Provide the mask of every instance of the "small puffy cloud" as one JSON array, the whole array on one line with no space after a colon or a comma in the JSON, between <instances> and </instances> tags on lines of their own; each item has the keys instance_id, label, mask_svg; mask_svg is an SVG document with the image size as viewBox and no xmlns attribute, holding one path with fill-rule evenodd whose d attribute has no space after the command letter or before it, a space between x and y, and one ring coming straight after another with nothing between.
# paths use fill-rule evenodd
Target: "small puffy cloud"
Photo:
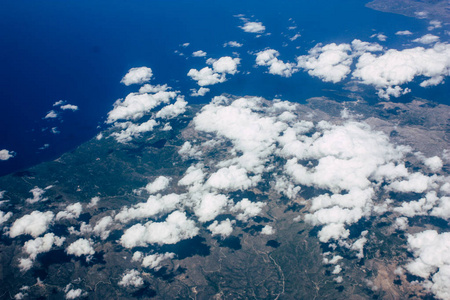
<instances>
[{"instance_id":1,"label":"small puffy cloud","mask_svg":"<svg viewBox=\"0 0 450 300\"><path fill-rule=\"evenodd\" d=\"M152 69L147 67L139 67L135 68L131 68L126 75L122 78L121 83L125 84L127 86L134 84L142 84L149 81L152 77L153 76Z\"/></svg>"},{"instance_id":2,"label":"small puffy cloud","mask_svg":"<svg viewBox=\"0 0 450 300\"><path fill-rule=\"evenodd\" d=\"M147 202L139 203L130 208L123 207L119 213L115 216L115 220L117 220L123 223L126 223L132 220L139 219L143 219L155 216L173 211L184 198L184 196L172 193L168 195L162 196L160 194L156 195L157 196L152 195L148 198Z\"/></svg>"},{"instance_id":3,"label":"small puffy cloud","mask_svg":"<svg viewBox=\"0 0 450 300\"><path fill-rule=\"evenodd\" d=\"M53 110L52 110L48 112L44 118L45 119L50 119L57 118L58 116L57 112Z\"/></svg>"},{"instance_id":4,"label":"small puffy cloud","mask_svg":"<svg viewBox=\"0 0 450 300\"><path fill-rule=\"evenodd\" d=\"M38 187L35 187L29 191L33 194L33 198L30 198L26 199L26 202L30 204L33 204L37 202L40 202L48 200L48 198L44 198L43 195L45 192L45 190Z\"/></svg>"},{"instance_id":5,"label":"small puffy cloud","mask_svg":"<svg viewBox=\"0 0 450 300\"><path fill-rule=\"evenodd\" d=\"M154 108L164 103L168 103L177 96L177 92L167 91L160 91L154 94L144 93L146 94L131 93L124 99L120 99L115 102L113 110L108 113L108 118L107 123L112 123L118 120L135 120L141 118L146 113L150 111Z\"/></svg>"},{"instance_id":6,"label":"small puffy cloud","mask_svg":"<svg viewBox=\"0 0 450 300\"><path fill-rule=\"evenodd\" d=\"M97 206L98 202L100 201L100 197L96 196L90 199L92 200L88 203L87 208L91 208Z\"/></svg>"},{"instance_id":7,"label":"small puffy cloud","mask_svg":"<svg viewBox=\"0 0 450 300\"><path fill-rule=\"evenodd\" d=\"M79 289L69 289L66 291L65 298L68 299L76 299L81 297L85 297L89 294L87 292L83 291L84 290L77 288Z\"/></svg>"},{"instance_id":8,"label":"small puffy cloud","mask_svg":"<svg viewBox=\"0 0 450 300\"><path fill-rule=\"evenodd\" d=\"M279 56L279 52L273 49L267 49L257 53L256 56L256 64L260 66L269 66L269 74L279 75L285 77L290 77L294 73L298 71L294 63L285 63L277 58Z\"/></svg>"},{"instance_id":9,"label":"small puffy cloud","mask_svg":"<svg viewBox=\"0 0 450 300\"><path fill-rule=\"evenodd\" d=\"M184 98L183 96L178 96L177 99L175 103L166 106L161 109L156 113L156 117L158 118L167 119L172 119L182 114L186 111L187 103Z\"/></svg>"},{"instance_id":10,"label":"small puffy cloud","mask_svg":"<svg viewBox=\"0 0 450 300\"><path fill-rule=\"evenodd\" d=\"M139 271L135 270L129 270L123 274L121 279L118 284L125 287L137 287L135 288L141 287L144 283Z\"/></svg>"},{"instance_id":11,"label":"small puffy cloud","mask_svg":"<svg viewBox=\"0 0 450 300\"><path fill-rule=\"evenodd\" d=\"M275 231L273 227L269 225L267 225L263 227L261 231L261 234L267 235L271 235L275 234Z\"/></svg>"},{"instance_id":12,"label":"small puffy cloud","mask_svg":"<svg viewBox=\"0 0 450 300\"><path fill-rule=\"evenodd\" d=\"M164 92L170 89L171 89L167 84L161 85L156 85L146 84L139 88L139 93L143 94L146 93L153 93Z\"/></svg>"},{"instance_id":13,"label":"small puffy cloud","mask_svg":"<svg viewBox=\"0 0 450 300\"><path fill-rule=\"evenodd\" d=\"M351 50L351 46L347 44L343 44L337 45L334 43L323 46L320 43L310 50L308 55L301 56L297 57L298 63L298 67L307 70L309 75L321 78L323 81L336 83L344 79L351 71L350 67L352 63L352 58L349 53Z\"/></svg>"},{"instance_id":14,"label":"small puffy cloud","mask_svg":"<svg viewBox=\"0 0 450 300\"><path fill-rule=\"evenodd\" d=\"M32 213L24 216L16 220L11 227L8 235L12 238L25 234L29 234L35 238L39 236L45 232L48 228L49 224L53 221L54 215L52 212L48 211L44 213L39 211L33 211Z\"/></svg>"},{"instance_id":15,"label":"small puffy cloud","mask_svg":"<svg viewBox=\"0 0 450 300\"><path fill-rule=\"evenodd\" d=\"M7 150L8 149L3 149L1 150L0 151L0 161L4 161L9 160L9 159L14 157L15 156L15 152Z\"/></svg>"},{"instance_id":16,"label":"small puffy cloud","mask_svg":"<svg viewBox=\"0 0 450 300\"><path fill-rule=\"evenodd\" d=\"M204 57L208 54L205 51L199 50L192 53L193 58L194 57Z\"/></svg>"},{"instance_id":17,"label":"small puffy cloud","mask_svg":"<svg viewBox=\"0 0 450 300\"><path fill-rule=\"evenodd\" d=\"M230 47L241 47L244 45L240 43L239 43L236 41L230 41L226 43L225 42L223 46L225 47L229 46Z\"/></svg>"},{"instance_id":18,"label":"small puffy cloud","mask_svg":"<svg viewBox=\"0 0 450 300\"><path fill-rule=\"evenodd\" d=\"M66 249L67 254L75 255L75 256L79 257L83 255L88 256L88 257L96 253L93 247L93 243L91 240L83 239L85 238L81 238L69 245Z\"/></svg>"},{"instance_id":19,"label":"small puffy cloud","mask_svg":"<svg viewBox=\"0 0 450 300\"><path fill-rule=\"evenodd\" d=\"M58 237L51 233L46 233L43 237L39 237L35 239L27 241L23 246L23 250L29 255L30 259L35 260L38 254L43 253L50 251L53 245L58 246L62 246L63 242L65 241L65 237Z\"/></svg>"},{"instance_id":20,"label":"small puffy cloud","mask_svg":"<svg viewBox=\"0 0 450 300\"><path fill-rule=\"evenodd\" d=\"M266 29L262 22L252 22L248 21L242 26L239 27L246 32L251 33L263 33L265 30Z\"/></svg>"},{"instance_id":21,"label":"small puffy cloud","mask_svg":"<svg viewBox=\"0 0 450 300\"><path fill-rule=\"evenodd\" d=\"M164 222L149 222L144 225L140 224L136 224L125 231L120 240L123 247L130 248L141 246L145 246L149 244L157 244L161 245L168 244L175 244L182 240L189 239L197 235L199 230L195 225L194 221L187 219L185 212L175 211L168 216Z\"/></svg>"},{"instance_id":22,"label":"small puffy cloud","mask_svg":"<svg viewBox=\"0 0 450 300\"><path fill-rule=\"evenodd\" d=\"M210 89L209 88L201 87L197 90L195 89L191 89L191 96L193 97L206 96L204 95L210 91Z\"/></svg>"},{"instance_id":23,"label":"small puffy cloud","mask_svg":"<svg viewBox=\"0 0 450 300\"><path fill-rule=\"evenodd\" d=\"M199 218L199 222L206 222L212 220L225 210L229 203L229 199L224 195L209 194L209 193L202 196L200 203L195 207L195 213Z\"/></svg>"},{"instance_id":24,"label":"small puffy cloud","mask_svg":"<svg viewBox=\"0 0 450 300\"><path fill-rule=\"evenodd\" d=\"M442 26L442 22L441 22L437 20L433 20L428 23L431 25L426 28L430 31L433 30L437 28L441 28Z\"/></svg>"},{"instance_id":25,"label":"small puffy cloud","mask_svg":"<svg viewBox=\"0 0 450 300\"><path fill-rule=\"evenodd\" d=\"M217 172L213 173L207 181L206 184L216 189L231 190L245 190L257 183L248 177L247 172L244 168L240 168L236 166L229 166L231 167L220 168Z\"/></svg>"},{"instance_id":26,"label":"small puffy cloud","mask_svg":"<svg viewBox=\"0 0 450 300\"><path fill-rule=\"evenodd\" d=\"M67 110L76 111L78 110L78 106L70 104L66 104L59 107L63 110Z\"/></svg>"},{"instance_id":27,"label":"small puffy cloud","mask_svg":"<svg viewBox=\"0 0 450 300\"><path fill-rule=\"evenodd\" d=\"M8 212L6 213L2 211L0 211L0 225L8 221L13 214L12 212Z\"/></svg>"},{"instance_id":28,"label":"small puffy cloud","mask_svg":"<svg viewBox=\"0 0 450 300\"><path fill-rule=\"evenodd\" d=\"M297 34L299 33L296 34L290 38L289 39L290 41L294 41L298 39L300 36L301 38L301 34Z\"/></svg>"},{"instance_id":29,"label":"small puffy cloud","mask_svg":"<svg viewBox=\"0 0 450 300\"><path fill-rule=\"evenodd\" d=\"M207 62L208 64L212 65L212 68L206 67L200 70L192 69L189 71L187 75L197 82L198 86L205 86L212 85L226 81L226 74L234 75L237 71L237 67L240 63L240 58L233 58L226 56L218 59L219 60L212 59L208 59Z\"/></svg>"},{"instance_id":30,"label":"small puffy cloud","mask_svg":"<svg viewBox=\"0 0 450 300\"><path fill-rule=\"evenodd\" d=\"M62 219L77 219L80 215L82 211L82 205L78 202L67 206L65 210L57 213L55 220L58 221Z\"/></svg>"},{"instance_id":31,"label":"small puffy cloud","mask_svg":"<svg viewBox=\"0 0 450 300\"><path fill-rule=\"evenodd\" d=\"M398 31L394 34L399 35L412 35L412 32L408 30L404 30L402 31Z\"/></svg>"},{"instance_id":32,"label":"small puffy cloud","mask_svg":"<svg viewBox=\"0 0 450 300\"><path fill-rule=\"evenodd\" d=\"M162 261L169 259L171 259L175 257L175 253L166 253L162 254L155 254L149 255L144 257L142 261L142 266L145 267L156 270L156 271L160 269L160 265Z\"/></svg>"},{"instance_id":33,"label":"small puffy cloud","mask_svg":"<svg viewBox=\"0 0 450 300\"><path fill-rule=\"evenodd\" d=\"M105 216L97 222L93 229L93 232L103 240L107 239L111 231L107 229L109 227L113 225L113 220L111 216Z\"/></svg>"},{"instance_id":34,"label":"small puffy cloud","mask_svg":"<svg viewBox=\"0 0 450 300\"><path fill-rule=\"evenodd\" d=\"M231 210L235 212L237 212L241 211L242 212L238 214L236 218L239 220L247 221L250 218L257 216L262 210L262 208L267 204L263 202L251 202L249 199L245 198L243 199L237 203L235 205Z\"/></svg>"},{"instance_id":35,"label":"small puffy cloud","mask_svg":"<svg viewBox=\"0 0 450 300\"><path fill-rule=\"evenodd\" d=\"M32 268L33 264L33 260L29 258L22 258L20 259L19 260L19 267L22 272L25 272Z\"/></svg>"},{"instance_id":36,"label":"small puffy cloud","mask_svg":"<svg viewBox=\"0 0 450 300\"><path fill-rule=\"evenodd\" d=\"M431 34L427 34L419 38L413 40L413 42L424 44L430 44L435 43L439 41L439 37Z\"/></svg>"},{"instance_id":37,"label":"small puffy cloud","mask_svg":"<svg viewBox=\"0 0 450 300\"><path fill-rule=\"evenodd\" d=\"M436 156L433 157L425 158L424 163L431 171L436 172L440 171L442 169L443 165L443 163L440 157Z\"/></svg>"},{"instance_id":38,"label":"small puffy cloud","mask_svg":"<svg viewBox=\"0 0 450 300\"><path fill-rule=\"evenodd\" d=\"M223 238L227 237L231 234L233 230L233 225L235 224L235 220L231 221L227 218L226 220L219 222L216 219L210 226L209 224L208 228L213 236L218 235L219 235Z\"/></svg>"},{"instance_id":39,"label":"small puffy cloud","mask_svg":"<svg viewBox=\"0 0 450 300\"><path fill-rule=\"evenodd\" d=\"M122 128L123 130L116 132L114 132L110 135L115 138L117 142L122 143L126 143L130 142L134 138L140 137L142 133L148 132L153 130L155 126L160 125L156 120L151 119L147 121L138 125L130 122L127 122L116 124L116 128Z\"/></svg>"},{"instance_id":40,"label":"small puffy cloud","mask_svg":"<svg viewBox=\"0 0 450 300\"><path fill-rule=\"evenodd\" d=\"M60 101L56 101L53 105L54 106L60 106L65 104L67 102L63 100L58 100Z\"/></svg>"},{"instance_id":41,"label":"small puffy cloud","mask_svg":"<svg viewBox=\"0 0 450 300\"><path fill-rule=\"evenodd\" d=\"M159 176L152 182L146 185L145 190L147 190L148 193L153 194L154 194L163 190L167 188L169 185L171 178L169 177L163 176Z\"/></svg>"},{"instance_id":42,"label":"small puffy cloud","mask_svg":"<svg viewBox=\"0 0 450 300\"><path fill-rule=\"evenodd\" d=\"M375 34L371 35L371 38L376 38L380 41L386 41L387 37L387 36L381 33L377 33L379 34Z\"/></svg>"}]
</instances>

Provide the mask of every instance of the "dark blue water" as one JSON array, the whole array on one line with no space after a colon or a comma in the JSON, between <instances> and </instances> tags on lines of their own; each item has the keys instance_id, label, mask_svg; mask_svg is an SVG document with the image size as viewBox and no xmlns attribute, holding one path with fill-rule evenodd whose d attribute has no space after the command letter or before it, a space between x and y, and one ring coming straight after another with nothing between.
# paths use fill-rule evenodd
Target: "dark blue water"
<instances>
[{"instance_id":1,"label":"dark blue water","mask_svg":"<svg viewBox=\"0 0 450 300\"><path fill-rule=\"evenodd\" d=\"M390 37L384 45L400 48L405 41L394 36L395 31L406 29L420 33L426 33L426 21L373 11L364 7L364 1L357 0L345 1L330 0L304 1L271 0L229 1L194 0L155 0L109 1L75 0L60 1L44 0L0 1L0 148L16 151L16 157L0 164L0 176L56 157L91 138L103 128L105 117L115 100L138 88L121 86L120 80L129 68L144 65L152 68L155 75L154 83L166 83L186 94L197 85L186 76L190 68L203 68L205 64L202 58L187 58L174 54L175 49L188 54L200 49L206 51L209 57L217 58L237 51L242 59L241 71L250 71L251 75L238 74L225 83L212 86L208 97L187 99L192 102L209 101L210 97L225 92L238 95L256 95L271 98L280 95L287 100L302 102L309 97L324 95L326 89L336 90L343 86L324 83L301 72L288 79L264 73L266 68L254 68L254 52L270 47L280 51L282 60L294 61L296 56L303 54L317 43L349 42L355 38L370 41L369 36L376 32L382 32ZM243 23L235 14L244 14L253 21L262 21L271 35L258 38L237 28ZM53 103L61 99L80 107L76 112L64 111L58 119L43 120ZM444 102L449 85L425 90L437 101ZM245 44L242 48L223 48L222 43L232 40ZM303 36L291 43L285 35L293 36L298 31ZM55 135L48 130L56 126L61 133ZM294 31L287 31L294 23L299 28ZM192 45L185 49L179 45L188 42ZM50 145L47 149L39 150L45 143Z\"/></svg>"}]
</instances>

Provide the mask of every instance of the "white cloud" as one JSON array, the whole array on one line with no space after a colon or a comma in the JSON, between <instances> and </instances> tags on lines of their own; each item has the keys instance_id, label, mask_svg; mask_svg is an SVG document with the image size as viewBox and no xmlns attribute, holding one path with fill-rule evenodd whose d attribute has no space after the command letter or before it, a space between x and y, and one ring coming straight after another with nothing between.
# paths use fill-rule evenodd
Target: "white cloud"
<instances>
[{"instance_id":1,"label":"white cloud","mask_svg":"<svg viewBox=\"0 0 450 300\"><path fill-rule=\"evenodd\" d=\"M192 69L189 71L187 75L197 82L198 86L205 86L212 85L226 81L226 74L234 75L237 71L237 67L240 63L240 58L233 58L226 56L218 59L219 60L212 59L208 59L207 62L208 64L212 65L212 68L206 67L200 70Z\"/></svg>"},{"instance_id":2,"label":"white cloud","mask_svg":"<svg viewBox=\"0 0 450 300\"><path fill-rule=\"evenodd\" d=\"M161 262L165 260L174 258L176 254L172 253L165 253L163 254L154 254L145 256L142 261L142 266L145 267L152 269L159 270Z\"/></svg>"},{"instance_id":3,"label":"white cloud","mask_svg":"<svg viewBox=\"0 0 450 300\"><path fill-rule=\"evenodd\" d=\"M70 104L66 104L59 107L63 110L67 110L76 111L78 110L78 106Z\"/></svg>"},{"instance_id":4,"label":"white cloud","mask_svg":"<svg viewBox=\"0 0 450 300\"><path fill-rule=\"evenodd\" d=\"M138 246L145 246L149 244L157 244L161 245L166 244L175 244L182 240L192 238L198 234L199 230L195 225L195 221L188 220L184 212L176 211L168 216L164 222L149 222L144 225L136 224L125 231L120 240L122 245L127 248L132 248Z\"/></svg>"},{"instance_id":5,"label":"white cloud","mask_svg":"<svg viewBox=\"0 0 450 300\"><path fill-rule=\"evenodd\" d=\"M441 170L443 166L443 163L440 157L436 156L433 157L425 158L424 163L432 172L437 172Z\"/></svg>"},{"instance_id":6,"label":"white cloud","mask_svg":"<svg viewBox=\"0 0 450 300\"><path fill-rule=\"evenodd\" d=\"M93 229L93 232L103 240L107 239L111 231L107 229L109 227L113 225L113 220L111 216L105 216L97 222Z\"/></svg>"},{"instance_id":7,"label":"white cloud","mask_svg":"<svg viewBox=\"0 0 450 300\"><path fill-rule=\"evenodd\" d=\"M89 208L96 207L99 201L100 201L100 197L96 196L94 197L92 197L91 200L87 206L87 208Z\"/></svg>"},{"instance_id":8,"label":"white cloud","mask_svg":"<svg viewBox=\"0 0 450 300\"><path fill-rule=\"evenodd\" d=\"M260 66L269 66L269 74L279 75L285 77L291 77L293 73L298 71L294 63L285 63L277 58L279 56L279 52L273 49L267 49L257 53L256 56L256 64Z\"/></svg>"},{"instance_id":9,"label":"white cloud","mask_svg":"<svg viewBox=\"0 0 450 300\"><path fill-rule=\"evenodd\" d=\"M43 237L39 237L35 239L25 242L23 249L29 256L31 260L35 260L38 254L44 253L50 251L53 245L58 246L62 246L63 242L65 241L65 237L58 237L51 233L46 233Z\"/></svg>"},{"instance_id":10,"label":"white cloud","mask_svg":"<svg viewBox=\"0 0 450 300\"><path fill-rule=\"evenodd\" d=\"M234 75L237 71L237 67L240 63L240 59L238 58L233 58L229 56L225 56L218 59L219 60L212 59L208 59L207 63L212 65L215 72Z\"/></svg>"},{"instance_id":11,"label":"white cloud","mask_svg":"<svg viewBox=\"0 0 450 300\"><path fill-rule=\"evenodd\" d=\"M433 20L429 22L430 26L426 28L430 31L433 30L437 28L442 28L442 22L441 22L437 20Z\"/></svg>"},{"instance_id":12,"label":"white cloud","mask_svg":"<svg viewBox=\"0 0 450 300\"><path fill-rule=\"evenodd\" d=\"M137 288L143 286L144 282L141 276L140 277L140 272L136 270L129 270L123 274L121 279L118 284L125 287L135 287Z\"/></svg>"},{"instance_id":13,"label":"white cloud","mask_svg":"<svg viewBox=\"0 0 450 300\"><path fill-rule=\"evenodd\" d=\"M239 43L236 41L230 41L226 43L225 42L223 46L225 47L229 46L230 47L241 47L244 45L240 43Z\"/></svg>"},{"instance_id":14,"label":"white cloud","mask_svg":"<svg viewBox=\"0 0 450 300\"><path fill-rule=\"evenodd\" d=\"M35 238L39 236L45 232L48 228L49 224L53 221L54 214L49 211L43 213L39 211L33 211L32 213L24 216L14 221L14 222L10 229L9 234L10 237L14 238L20 235L29 234Z\"/></svg>"},{"instance_id":15,"label":"white cloud","mask_svg":"<svg viewBox=\"0 0 450 300\"><path fill-rule=\"evenodd\" d=\"M405 31L398 31L394 34L399 35L412 35L412 32L408 30L403 30Z\"/></svg>"},{"instance_id":16,"label":"white cloud","mask_svg":"<svg viewBox=\"0 0 450 300\"><path fill-rule=\"evenodd\" d=\"M126 75L122 78L121 83L125 84L127 86L134 84L141 84L150 81L153 75L152 70L151 68L145 67L139 67L135 68L131 68Z\"/></svg>"},{"instance_id":17,"label":"white cloud","mask_svg":"<svg viewBox=\"0 0 450 300\"><path fill-rule=\"evenodd\" d=\"M164 190L168 187L171 180L171 178L169 177L163 176L159 176L152 182L146 185L145 190L147 190L148 193L153 194Z\"/></svg>"},{"instance_id":18,"label":"white cloud","mask_svg":"<svg viewBox=\"0 0 450 300\"><path fill-rule=\"evenodd\" d=\"M57 118L58 116L57 112L56 112L53 110L52 110L48 112L44 118L45 119L50 119Z\"/></svg>"},{"instance_id":19,"label":"white cloud","mask_svg":"<svg viewBox=\"0 0 450 300\"><path fill-rule=\"evenodd\" d=\"M351 71L350 67L352 63L352 58L350 54L351 48L349 44L343 44L337 45L334 43L323 46L320 43L310 50L308 55L301 56L297 57L299 67L307 70L309 75L321 78L323 81L336 83L344 79Z\"/></svg>"},{"instance_id":20,"label":"white cloud","mask_svg":"<svg viewBox=\"0 0 450 300\"><path fill-rule=\"evenodd\" d=\"M231 210L235 212L241 211L242 212L238 214L236 218L239 220L247 221L248 219L256 216L261 213L262 209L266 204L267 203L261 202L251 202L249 199L245 198L243 199L237 203L235 205Z\"/></svg>"},{"instance_id":21,"label":"white cloud","mask_svg":"<svg viewBox=\"0 0 450 300\"><path fill-rule=\"evenodd\" d=\"M233 230L233 225L235 224L235 220L231 221L227 218L226 220L220 222L220 224L216 219L210 226L209 224L208 228L213 236L217 235L221 235L222 238L228 237L232 232Z\"/></svg>"},{"instance_id":22,"label":"white cloud","mask_svg":"<svg viewBox=\"0 0 450 300\"><path fill-rule=\"evenodd\" d=\"M261 231L261 234L267 235L271 235L275 234L275 231L273 227L269 225L267 225L263 227Z\"/></svg>"},{"instance_id":23,"label":"white cloud","mask_svg":"<svg viewBox=\"0 0 450 300\"><path fill-rule=\"evenodd\" d=\"M192 97L205 96L205 94L209 92L210 90L209 88L201 87L197 90L195 89L191 89L191 95Z\"/></svg>"},{"instance_id":24,"label":"white cloud","mask_svg":"<svg viewBox=\"0 0 450 300\"><path fill-rule=\"evenodd\" d=\"M141 118L146 113L150 111L154 108L164 103L168 103L177 96L177 92L167 91L160 91L155 94L143 94L131 93L124 99L120 99L116 101L114 105L114 109L108 113L108 118L107 123L112 123L118 120L131 120L129 119L135 120Z\"/></svg>"},{"instance_id":25,"label":"white cloud","mask_svg":"<svg viewBox=\"0 0 450 300\"><path fill-rule=\"evenodd\" d=\"M2 211L0 211L0 225L8 221L13 214L12 212L8 212L6 213Z\"/></svg>"},{"instance_id":26,"label":"white cloud","mask_svg":"<svg viewBox=\"0 0 450 300\"><path fill-rule=\"evenodd\" d=\"M199 204L195 208L195 213L198 217L200 222L206 222L212 220L217 217L221 213L222 213L229 204L229 199L224 195L220 195L212 194L208 193L203 196L202 197Z\"/></svg>"},{"instance_id":27,"label":"white cloud","mask_svg":"<svg viewBox=\"0 0 450 300\"><path fill-rule=\"evenodd\" d=\"M119 213L115 216L115 220L117 220L123 223L127 223L135 219L143 219L152 217L173 211L178 205L185 197L185 196L171 193L173 194L162 196L160 194L156 195L157 196L152 195L148 198L147 202L139 203L130 208L123 207Z\"/></svg>"},{"instance_id":28,"label":"white cloud","mask_svg":"<svg viewBox=\"0 0 450 300\"><path fill-rule=\"evenodd\" d=\"M93 243L91 240L83 239L85 238L81 238L71 244L66 248L66 252L69 254L75 255L75 256L79 257L83 255L87 256L88 261L91 255L95 254L95 251L93 247Z\"/></svg>"},{"instance_id":29,"label":"white cloud","mask_svg":"<svg viewBox=\"0 0 450 300\"><path fill-rule=\"evenodd\" d=\"M424 44L430 44L435 43L439 41L439 37L431 34L427 34L419 38L413 40L413 42Z\"/></svg>"},{"instance_id":30,"label":"white cloud","mask_svg":"<svg viewBox=\"0 0 450 300\"><path fill-rule=\"evenodd\" d=\"M60 101L56 101L53 105L54 106L60 106L66 103L66 101L62 100L58 100Z\"/></svg>"},{"instance_id":31,"label":"white cloud","mask_svg":"<svg viewBox=\"0 0 450 300\"><path fill-rule=\"evenodd\" d=\"M116 132L114 132L110 135L115 138L117 142L122 143L128 143L134 138L140 137L142 133L148 132L153 130L159 123L152 119L138 125L130 122L125 122L116 124L116 128L122 128L123 130Z\"/></svg>"},{"instance_id":32,"label":"white cloud","mask_svg":"<svg viewBox=\"0 0 450 300\"><path fill-rule=\"evenodd\" d=\"M387 36L381 33L377 33L379 34L374 34L369 37L373 38L377 38L380 41L385 41L387 40Z\"/></svg>"},{"instance_id":33,"label":"white cloud","mask_svg":"<svg viewBox=\"0 0 450 300\"><path fill-rule=\"evenodd\" d=\"M443 76L447 76L450 71L450 45L446 44L436 44L434 47L427 49L421 47L406 49L400 51L393 49L388 50L387 52L379 56L369 53L364 53L359 59L356 65L356 69L353 73L353 78L358 79L362 84L372 85L380 91L390 88L392 92L385 91L383 95L386 99L392 94L396 96L401 95L403 90L398 86L413 81L415 77L422 76L430 78L421 83L422 86L437 85L443 81Z\"/></svg>"},{"instance_id":34,"label":"white cloud","mask_svg":"<svg viewBox=\"0 0 450 300\"><path fill-rule=\"evenodd\" d=\"M208 54L205 51L199 50L192 53L193 58L194 57L204 57Z\"/></svg>"},{"instance_id":35,"label":"white cloud","mask_svg":"<svg viewBox=\"0 0 450 300\"><path fill-rule=\"evenodd\" d=\"M185 101L184 97L180 96L178 96L176 101L175 103L168 105L164 107L156 113L156 117L159 118L168 119L172 119L182 114L186 111L187 102Z\"/></svg>"},{"instance_id":36,"label":"white cloud","mask_svg":"<svg viewBox=\"0 0 450 300\"><path fill-rule=\"evenodd\" d=\"M242 26L240 26L240 28L249 33L263 33L265 30L266 29L264 25L260 22L247 22Z\"/></svg>"},{"instance_id":37,"label":"white cloud","mask_svg":"<svg viewBox=\"0 0 450 300\"><path fill-rule=\"evenodd\" d=\"M240 168L236 166L231 166L229 167L225 167L220 169L216 172L211 175L207 181L206 184L216 189L227 190L244 190L256 185L256 182L248 177L247 172L244 168Z\"/></svg>"},{"instance_id":38,"label":"white cloud","mask_svg":"<svg viewBox=\"0 0 450 300\"><path fill-rule=\"evenodd\" d=\"M32 268L33 264L33 260L29 258L22 258L20 259L19 260L19 267L22 272L25 272Z\"/></svg>"},{"instance_id":39,"label":"white cloud","mask_svg":"<svg viewBox=\"0 0 450 300\"><path fill-rule=\"evenodd\" d=\"M139 88L139 93L143 94L144 93L153 93L164 92L170 89L171 89L167 84L161 85L156 85L146 84Z\"/></svg>"},{"instance_id":40,"label":"white cloud","mask_svg":"<svg viewBox=\"0 0 450 300\"><path fill-rule=\"evenodd\" d=\"M440 234L432 229L412 235L408 235L408 245L410 250L413 254L415 259L413 261L406 265L406 269L412 274L424 278L422 285L433 293L438 299L448 299L450 296L450 233L447 232Z\"/></svg>"},{"instance_id":41,"label":"white cloud","mask_svg":"<svg viewBox=\"0 0 450 300\"><path fill-rule=\"evenodd\" d=\"M58 221L62 219L77 219L80 215L82 211L82 205L78 202L67 206L65 210L57 213L55 220Z\"/></svg>"},{"instance_id":42,"label":"white cloud","mask_svg":"<svg viewBox=\"0 0 450 300\"><path fill-rule=\"evenodd\" d=\"M33 204L37 202L40 202L48 200L48 198L44 198L43 195L45 192L45 190L38 187L35 187L29 191L33 194L33 198L30 198L26 199L26 202L30 204Z\"/></svg>"},{"instance_id":43,"label":"white cloud","mask_svg":"<svg viewBox=\"0 0 450 300\"><path fill-rule=\"evenodd\" d=\"M14 157L15 156L15 152L7 150L8 149L3 149L1 150L0 151L0 161L4 161L9 160L9 159Z\"/></svg>"},{"instance_id":44,"label":"white cloud","mask_svg":"<svg viewBox=\"0 0 450 300\"><path fill-rule=\"evenodd\" d=\"M70 289L66 291L65 298L68 299L74 299L82 297L86 297L88 294L87 292L83 291L84 290L77 288L79 289Z\"/></svg>"}]
</instances>

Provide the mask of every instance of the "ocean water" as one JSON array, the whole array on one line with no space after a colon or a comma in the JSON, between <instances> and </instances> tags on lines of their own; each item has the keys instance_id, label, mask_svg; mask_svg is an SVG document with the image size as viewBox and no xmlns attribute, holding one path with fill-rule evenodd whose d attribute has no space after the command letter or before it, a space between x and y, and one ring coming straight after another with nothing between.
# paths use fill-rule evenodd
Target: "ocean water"
<instances>
[{"instance_id":1,"label":"ocean water","mask_svg":"<svg viewBox=\"0 0 450 300\"><path fill-rule=\"evenodd\" d=\"M303 102L309 97L327 95L342 88L343 84L324 83L300 71L290 78L283 78L265 73L265 68L255 68L254 53L269 47L279 51L283 60L294 62L296 56L304 54L317 43L350 42L355 38L370 42L372 34L381 32L389 37L383 46L395 48L407 47L407 38L394 36L395 31L408 29L420 36L426 33L427 21L379 12L364 7L365 2L360 0L340 1L335 0L299 1L275 0L223 1L199 0L101 0L97 1L79 0L0 1L0 148L15 151L17 157L0 163L0 176L26 168L43 161L54 159L96 135L104 126L105 117L116 99L126 96L130 91L136 91L137 87L120 85L120 80L130 67L147 66L153 69L154 76L153 83L167 84L181 91L191 103L207 102L213 96L226 92L237 95L256 95L271 99L277 97L292 101ZM242 60L239 73L224 83L211 86L211 92L205 97L194 98L188 97L190 89L198 87L186 75L190 68L200 69L205 66L205 59L189 57L196 50L207 51L208 57L217 58L237 52ZM254 34L243 32L238 26L244 25L236 14L243 14L251 21L261 21L270 34L256 38ZM446 84L430 89L416 89L422 97L448 104L447 94L450 87ZM80 107L77 112L63 111L57 119L42 119L59 99ZM241 48L222 47L223 42L237 41L245 45ZM297 33L302 35L293 42L288 39ZM52 127L57 127L59 134L49 132ZM297 30L288 30L288 26L297 26ZM190 47L180 47L184 43L190 43ZM182 57L173 51L185 53Z\"/></svg>"}]
</instances>

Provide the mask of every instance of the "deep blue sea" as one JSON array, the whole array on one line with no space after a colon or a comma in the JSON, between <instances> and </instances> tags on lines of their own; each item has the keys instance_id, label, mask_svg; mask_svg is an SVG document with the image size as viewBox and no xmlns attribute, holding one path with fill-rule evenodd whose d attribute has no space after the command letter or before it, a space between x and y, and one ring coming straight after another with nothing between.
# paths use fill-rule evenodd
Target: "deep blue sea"
<instances>
[{"instance_id":1,"label":"deep blue sea","mask_svg":"<svg viewBox=\"0 0 450 300\"><path fill-rule=\"evenodd\" d=\"M406 38L393 35L397 31L407 29L421 35L427 33L427 21L374 11L365 7L366 1L308 0L295 1L279 0L216 1L212 0L88 0L1 0L0 8L0 148L15 151L17 157L0 163L0 176L29 167L43 161L54 159L93 137L104 127L105 117L115 100L138 88L120 85L121 78L132 67L147 66L152 68L154 75L152 83L167 84L188 96L190 89L198 86L185 75L192 68L200 69L205 66L205 59L189 57L192 52L198 50L206 51L209 57L216 58L238 52L242 60L239 73L224 83L211 86L211 92L205 97L186 99L194 103L209 101L211 97L225 92L237 95L256 95L271 99L278 95L287 100L301 102L310 97L328 95L331 90L338 90L343 85L325 83L302 72L297 73L289 79L265 73L265 68L255 68L255 53L268 47L278 50L283 60L294 62L296 56L304 54L317 43L350 42L356 38L366 41L376 41L369 37L375 33L383 32L389 38L382 45L392 48L408 47ZM249 20L262 22L270 34L257 38L252 34L243 32L238 26L244 25L236 14L244 14ZM450 85L446 84L430 89L417 90L419 95L428 99L449 104L446 95ZM42 119L59 99L80 107L77 112L63 111L57 119ZM222 47L223 43L234 40L245 45L240 48ZM299 32L302 36L291 43L288 38ZM50 133L52 127L58 127L59 134ZM184 43L191 43L187 48L180 47ZM176 54L176 50L187 54L183 56ZM286 28L296 25L296 31ZM50 146L40 150L46 143Z\"/></svg>"}]
</instances>

